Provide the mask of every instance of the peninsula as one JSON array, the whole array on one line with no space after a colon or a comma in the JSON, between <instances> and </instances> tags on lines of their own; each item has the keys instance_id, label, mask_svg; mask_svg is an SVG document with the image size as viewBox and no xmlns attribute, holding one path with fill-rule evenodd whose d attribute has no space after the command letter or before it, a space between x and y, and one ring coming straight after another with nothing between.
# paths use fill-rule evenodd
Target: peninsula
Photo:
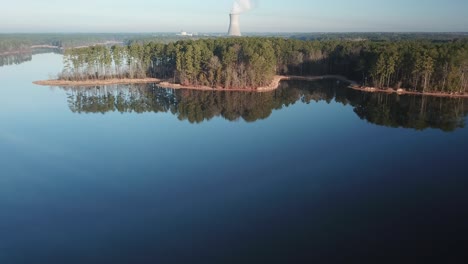
<instances>
[{"instance_id":1,"label":"peninsula","mask_svg":"<svg viewBox=\"0 0 468 264\"><path fill-rule=\"evenodd\" d=\"M270 91L277 88L281 80L292 79L313 80L325 78L334 78L350 83L350 88L367 92L378 92L453 97L467 97L468 83L468 40L460 40L437 43L419 41L383 42L361 41L306 41L290 39L257 37L255 38L221 38L180 41L167 44L151 42L147 43L133 43L127 46L115 45L111 47L101 46L93 46L66 50L64 56L64 68L56 80L33 82L40 85L57 86L88 86L118 84L156 83L163 87L179 89L246 91Z\"/></svg>"}]
</instances>

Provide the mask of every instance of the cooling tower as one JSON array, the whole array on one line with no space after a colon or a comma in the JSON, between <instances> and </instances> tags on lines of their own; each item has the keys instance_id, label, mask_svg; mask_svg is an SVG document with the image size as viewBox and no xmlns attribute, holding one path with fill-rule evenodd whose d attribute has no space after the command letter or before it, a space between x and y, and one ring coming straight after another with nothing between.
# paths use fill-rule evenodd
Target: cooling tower
<instances>
[{"instance_id":1,"label":"cooling tower","mask_svg":"<svg viewBox=\"0 0 468 264\"><path fill-rule=\"evenodd\" d=\"M240 15L238 14L231 13L230 16L230 24L228 34L230 36L241 36L239 19L240 21Z\"/></svg>"}]
</instances>

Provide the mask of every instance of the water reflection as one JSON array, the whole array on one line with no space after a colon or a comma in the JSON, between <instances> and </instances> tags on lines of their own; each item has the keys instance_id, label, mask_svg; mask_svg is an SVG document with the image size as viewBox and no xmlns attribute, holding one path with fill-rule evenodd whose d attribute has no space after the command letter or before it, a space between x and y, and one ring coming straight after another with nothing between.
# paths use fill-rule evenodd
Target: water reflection
<instances>
[{"instance_id":1,"label":"water reflection","mask_svg":"<svg viewBox=\"0 0 468 264\"><path fill-rule=\"evenodd\" d=\"M186 120L192 123L199 123L219 116L231 121L241 119L250 122L268 118L273 111L289 106L298 102L307 103L323 101L329 103L333 101L345 105L351 105L358 116L362 119L375 124L385 126L411 128L419 130L434 128L449 131L464 127L464 122L468 109L464 99L444 98L413 96L403 96L375 93L365 93L348 89L345 85L334 80L323 80L314 82L294 81L283 82L279 89L267 93L199 91L162 89L153 84L146 85L94 87L92 88L66 87L60 88L67 91L69 108L74 113L103 113L117 111L121 113L169 112L177 116L179 120Z\"/></svg>"},{"instance_id":2,"label":"water reflection","mask_svg":"<svg viewBox=\"0 0 468 264\"><path fill-rule=\"evenodd\" d=\"M32 60L33 55L49 53L61 54L63 50L56 48L37 48L30 51L18 52L7 54L0 54L0 67L11 65L16 65L24 63Z\"/></svg>"},{"instance_id":3,"label":"water reflection","mask_svg":"<svg viewBox=\"0 0 468 264\"><path fill-rule=\"evenodd\" d=\"M4 66L21 64L22 63L33 60L32 59L32 53L15 53L17 54L12 54L0 55L0 67Z\"/></svg>"}]
</instances>

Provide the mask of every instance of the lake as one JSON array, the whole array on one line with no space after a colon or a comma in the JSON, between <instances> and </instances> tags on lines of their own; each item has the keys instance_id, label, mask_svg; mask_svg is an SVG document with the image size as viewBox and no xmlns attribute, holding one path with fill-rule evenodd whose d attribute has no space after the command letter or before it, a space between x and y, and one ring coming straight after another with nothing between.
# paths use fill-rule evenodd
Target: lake
<instances>
[{"instance_id":1,"label":"lake","mask_svg":"<svg viewBox=\"0 0 468 264\"><path fill-rule=\"evenodd\" d=\"M312 263L331 263L370 259L379 263L403 258L407 254L428 260L444 255L445 261L457 258L467 246L468 173L467 168L468 130L465 126L468 112L468 100L458 99L372 94L347 89L345 84L332 80L283 82L278 90L266 93L208 92L162 89L153 84L83 88L51 88L32 85L32 81L50 78L62 69L62 56L57 54L39 54L25 59L23 64L7 63L0 70L0 264L32 263Z\"/></svg>"}]
</instances>

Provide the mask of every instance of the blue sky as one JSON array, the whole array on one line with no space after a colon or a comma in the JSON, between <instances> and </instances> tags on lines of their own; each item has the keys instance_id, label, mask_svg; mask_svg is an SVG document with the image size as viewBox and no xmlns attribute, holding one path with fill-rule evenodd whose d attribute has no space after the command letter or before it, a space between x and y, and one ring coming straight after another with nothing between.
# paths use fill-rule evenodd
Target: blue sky
<instances>
[{"instance_id":1,"label":"blue sky","mask_svg":"<svg viewBox=\"0 0 468 264\"><path fill-rule=\"evenodd\" d=\"M1 3L0 32L165 32L174 32L183 29L190 32L225 32L228 26L228 15L234 0L170 0L164 1L152 0L12 0ZM337 32L388 31L468 31L468 0L355 0L258 0L258 7L241 15L242 32Z\"/></svg>"}]
</instances>

